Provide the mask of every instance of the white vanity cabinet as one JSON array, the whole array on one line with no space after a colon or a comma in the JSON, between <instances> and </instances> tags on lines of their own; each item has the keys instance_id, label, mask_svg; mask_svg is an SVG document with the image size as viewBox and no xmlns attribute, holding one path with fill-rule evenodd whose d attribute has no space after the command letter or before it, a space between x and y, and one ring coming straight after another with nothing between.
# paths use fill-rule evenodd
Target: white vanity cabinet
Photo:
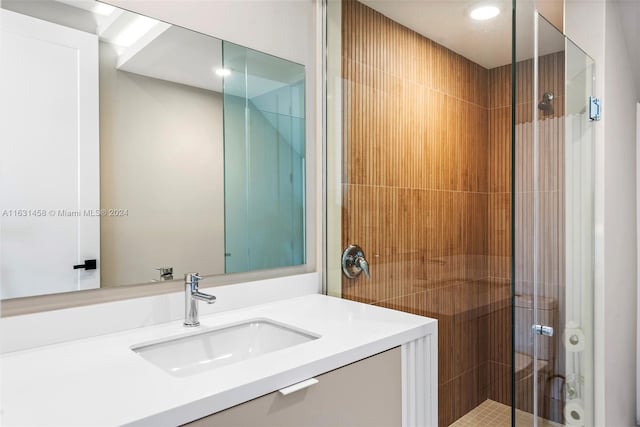
<instances>
[{"instance_id":1,"label":"white vanity cabinet","mask_svg":"<svg viewBox=\"0 0 640 427\"><path fill-rule=\"evenodd\" d=\"M238 427L259 426L298 427L379 426L390 427L402 425L402 382L401 353L400 346L315 377L319 382L306 388L284 395L279 391L268 394L250 401L186 424L191 427Z\"/></svg>"},{"instance_id":2,"label":"white vanity cabinet","mask_svg":"<svg viewBox=\"0 0 640 427\"><path fill-rule=\"evenodd\" d=\"M131 427L164 426L260 426L392 427L397 426L436 427L438 417L437 320L318 294L302 296L201 317L201 331L222 329L260 319L316 335L318 339L185 376L173 375L131 350L144 344L166 342L191 334L177 321L132 330L3 354L0 359L3 369L3 398L0 402L0 424L7 427L28 425L93 426L127 425ZM21 320L26 324L66 325L51 314L45 323L40 316L29 323L25 315ZM218 287L216 293L223 302L232 298ZM16 324L1 318L0 331ZM319 382L304 388L295 388L312 378ZM176 298L175 310L185 301ZM5 339L2 333L2 343L11 343Z\"/></svg>"}]
</instances>

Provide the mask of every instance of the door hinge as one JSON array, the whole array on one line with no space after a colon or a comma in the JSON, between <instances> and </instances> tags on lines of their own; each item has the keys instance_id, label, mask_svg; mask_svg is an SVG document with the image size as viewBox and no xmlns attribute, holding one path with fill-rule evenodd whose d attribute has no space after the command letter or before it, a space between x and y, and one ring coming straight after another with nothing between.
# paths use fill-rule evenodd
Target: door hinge
<instances>
[{"instance_id":1,"label":"door hinge","mask_svg":"<svg viewBox=\"0 0 640 427\"><path fill-rule=\"evenodd\" d=\"M601 117L601 102L599 98L594 97L590 96L589 99L589 119L592 121L599 121Z\"/></svg>"}]
</instances>

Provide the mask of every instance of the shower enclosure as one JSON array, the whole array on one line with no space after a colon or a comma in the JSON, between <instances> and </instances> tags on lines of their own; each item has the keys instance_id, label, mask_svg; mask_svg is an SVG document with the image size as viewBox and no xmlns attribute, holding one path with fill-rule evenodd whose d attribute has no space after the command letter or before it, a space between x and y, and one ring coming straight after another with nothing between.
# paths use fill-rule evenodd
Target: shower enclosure
<instances>
[{"instance_id":1,"label":"shower enclosure","mask_svg":"<svg viewBox=\"0 0 640 427\"><path fill-rule=\"evenodd\" d=\"M498 16L475 22L472 2L404 2L377 0L328 0L325 4L326 42L326 289L328 294L439 319L439 425L585 425L593 425L593 370L594 138L590 98L593 94L594 62L536 11L535 2L497 3ZM350 245L359 245L360 252L342 255ZM369 274L352 275L367 266Z\"/></svg>"}]
</instances>

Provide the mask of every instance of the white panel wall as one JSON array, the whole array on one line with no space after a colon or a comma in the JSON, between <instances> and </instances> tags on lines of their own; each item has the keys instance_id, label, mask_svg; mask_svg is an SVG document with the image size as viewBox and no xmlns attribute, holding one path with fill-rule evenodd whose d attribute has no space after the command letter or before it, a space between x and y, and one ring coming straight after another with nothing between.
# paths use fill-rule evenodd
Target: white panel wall
<instances>
[{"instance_id":1,"label":"white panel wall","mask_svg":"<svg viewBox=\"0 0 640 427\"><path fill-rule=\"evenodd\" d=\"M567 35L596 60L596 95L603 99L603 118L596 126L596 263L595 315L596 425L625 426L635 425L635 379L636 259L636 239L635 128L635 89L632 78L627 48L621 31L618 4L611 0L567 0L565 6L565 28Z\"/></svg>"},{"instance_id":2,"label":"white panel wall","mask_svg":"<svg viewBox=\"0 0 640 427\"><path fill-rule=\"evenodd\" d=\"M604 194L605 212L605 356L605 393L606 397L605 422L607 426L629 426L635 424L635 386L634 381L636 365L635 351L636 287L636 253L637 249L636 234L636 177L635 116L636 92L626 45L623 36L617 2L607 1L605 35L605 89L603 105L606 116L605 131L605 190Z\"/></svg>"}]
</instances>

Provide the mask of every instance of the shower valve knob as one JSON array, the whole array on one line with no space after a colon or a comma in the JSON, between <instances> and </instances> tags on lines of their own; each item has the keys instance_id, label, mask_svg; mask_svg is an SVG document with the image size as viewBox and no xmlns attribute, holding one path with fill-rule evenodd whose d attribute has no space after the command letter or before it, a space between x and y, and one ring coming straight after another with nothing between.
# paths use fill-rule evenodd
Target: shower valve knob
<instances>
[{"instance_id":1,"label":"shower valve knob","mask_svg":"<svg viewBox=\"0 0 640 427\"><path fill-rule=\"evenodd\" d=\"M357 245L349 245L342 254L342 269L344 274L347 278L352 279L363 273L367 279L370 279L370 271L369 264L365 257L363 250Z\"/></svg>"}]
</instances>

